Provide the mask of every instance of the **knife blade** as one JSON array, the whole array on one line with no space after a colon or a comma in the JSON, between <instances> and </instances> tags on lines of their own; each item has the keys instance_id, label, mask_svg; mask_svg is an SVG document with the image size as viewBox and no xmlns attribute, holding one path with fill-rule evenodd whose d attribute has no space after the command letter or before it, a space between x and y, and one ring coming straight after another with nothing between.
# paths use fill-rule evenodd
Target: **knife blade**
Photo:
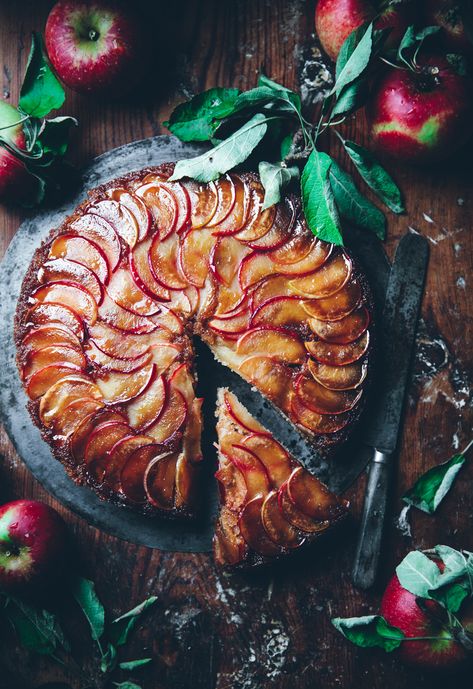
<instances>
[{"instance_id":1,"label":"knife blade","mask_svg":"<svg viewBox=\"0 0 473 689\"><path fill-rule=\"evenodd\" d=\"M428 260L428 245L426 240L419 235L408 233L400 240L389 278L379 334L380 371L374 405L369 421L364 430L364 442L370 449L372 454L359 537L355 557L352 576L354 584L360 588L366 589L373 585L377 574L392 466L399 435L411 361Z\"/></svg>"}]
</instances>

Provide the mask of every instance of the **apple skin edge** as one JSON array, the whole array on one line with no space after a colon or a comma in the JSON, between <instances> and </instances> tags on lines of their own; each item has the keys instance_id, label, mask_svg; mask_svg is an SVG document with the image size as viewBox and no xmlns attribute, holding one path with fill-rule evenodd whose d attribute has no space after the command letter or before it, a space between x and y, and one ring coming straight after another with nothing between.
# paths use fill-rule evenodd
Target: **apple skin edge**
<instances>
[{"instance_id":1,"label":"apple skin edge","mask_svg":"<svg viewBox=\"0 0 473 689\"><path fill-rule=\"evenodd\" d=\"M372 142L379 153L405 162L422 163L444 159L456 151L471 137L473 130L473 83L469 77L459 75L443 56L429 55L419 58L419 73L411 71L391 68L381 77L374 89L367 111Z\"/></svg>"},{"instance_id":2,"label":"apple skin edge","mask_svg":"<svg viewBox=\"0 0 473 689\"><path fill-rule=\"evenodd\" d=\"M22 161L0 144L0 201L7 203L22 203L27 204L30 199L34 198L39 183L36 177L30 174ZM0 135L6 142L15 146L20 149L26 149L26 140L21 124L12 126L22 118L21 114L10 104L0 100Z\"/></svg>"},{"instance_id":3,"label":"apple skin edge","mask_svg":"<svg viewBox=\"0 0 473 689\"><path fill-rule=\"evenodd\" d=\"M402 587L397 576L393 575L383 595L380 608L380 613L388 623L400 629L408 637L438 637L434 640L424 640L403 642L395 652L401 661L409 665L432 670L453 669L465 663L472 658L458 641L448 638L451 634L420 608L416 601L416 596ZM459 617L467 631L473 632L473 603L469 601ZM425 600L426 609L437 615L444 610L435 601Z\"/></svg>"},{"instance_id":4,"label":"apple skin edge","mask_svg":"<svg viewBox=\"0 0 473 689\"><path fill-rule=\"evenodd\" d=\"M0 588L8 593L29 593L42 590L49 587L53 581L57 582L64 571L67 547L67 536L65 523L56 511L43 503L30 500L16 500L0 507Z\"/></svg>"}]
</instances>

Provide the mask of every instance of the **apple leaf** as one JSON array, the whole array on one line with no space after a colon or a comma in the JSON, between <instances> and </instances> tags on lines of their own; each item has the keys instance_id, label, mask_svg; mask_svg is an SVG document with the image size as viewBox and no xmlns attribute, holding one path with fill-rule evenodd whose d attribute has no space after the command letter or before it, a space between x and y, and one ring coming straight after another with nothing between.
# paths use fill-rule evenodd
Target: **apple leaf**
<instances>
[{"instance_id":1,"label":"apple leaf","mask_svg":"<svg viewBox=\"0 0 473 689\"><path fill-rule=\"evenodd\" d=\"M104 608L97 596L94 583L86 578L78 577L73 583L72 590L74 598L81 608L90 626L92 639L98 642L104 633L105 615Z\"/></svg>"},{"instance_id":2,"label":"apple leaf","mask_svg":"<svg viewBox=\"0 0 473 689\"><path fill-rule=\"evenodd\" d=\"M440 26L431 26L425 27L418 31L415 28L412 24L407 29L399 45L397 55L398 61L402 61L410 67L412 66L404 53L415 48L418 53L425 39L429 36L436 34L440 30Z\"/></svg>"},{"instance_id":3,"label":"apple leaf","mask_svg":"<svg viewBox=\"0 0 473 689\"><path fill-rule=\"evenodd\" d=\"M262 208L266 209L275 204L281 200L281 192L291 181L299 177L299 170L297 166L288 167L282 163L277 164L273 164L262 160L259 164L258 169L262 184L265 190L265 195Z\"/></svg>"},{"instance_id":4,"label":"apple leaf","mask_svg":"<svg viewBox=\"0 0 473 689\"><path fill-rule=\"evenodd\" d=\"M43 154L50 155L52 161L55 156L63 156L67 150L69 142L69 137L71 126L77 126L78 122L75 118L67 116L63 116L45 120L38 134L38 139L43 150Z\"/></svg>"},{"instance_id":5,"label":"apple leaf","mask_svg":"<svg viewBox=\"0 0 473 689\"><path fill-rule=\"evenodd\" d=\"M351 113L364 105L369 92L369 81L363 74L354 81L346 86L341 92L330 114L330 121L332 122L339 117L343 115L344 116Z\"/></svg>"},{"instance_id":6,"label":"apple leaf","mask_svg":"<svg viewBox=\"0 0 473 689\"><path fill-rule=\"evenodd\" d=\"M346 638L357 646L366 648L377 647L381 648L387 652L390 652L399 647L405 637L401 630L391 625L380 615L368 615L366 616L347 618L335 618L331 620L335 628Z\"/></svg>"},{"instance_id":7,"label":"apple leaf","mask_svg":"<svg viewBox=\"0 0 473 689\"><path fill-rule=\"evenodd\" d=\"M58 620L54 614L47 610L35 608L16 598L9 597L6 602L5 613L18 636L20 643L27 649L43 655L53 655L58 647L66 651L70 650L69 644L66 638Z\"/></svg>"},{"instance_id":8,"label":"apple leaf","mask_svg":"<svg viewBox=\"0 0 473 689\"><path fill-rule=\"evenodd\" d=\"M116 667L117 659L117 651L115 647L112 643L108 643L106 652L102 655L101 660L100 668L102 673L106 673L112 670Z\"/></svg>"},{"instance_id":9,"label":"apple leaf","mask_svg":"<svg viewBox=\"0 0 473 689\"><path fill-rule=\"evenodd\" d=\"M436 510L451 488L460 470L466 462L466 456L461 453L452 457L447 461L437 466L433 467L419 477L412 487L405 493L402 499L406 504L411 505L428 514L433 514Z\"/></svg>"},{"instance_id":10,"label":"apple leaf","mask_svg":"<svg viewBox=\"0 0 473 689\"><path fill-rule=\"evenodd\" d=\"M52 111L61 107L65 100L65 93L61 84L53 72L46 57L41 37L37 32L32 33L32 43L24 79L20 92L19 107L23 112L31 116L40 118L44 117Z\"/></svg>"},{"instance_id":11,"label":"apple leaf","mask_svg":"<svg viewBox=\"0 0 473 689\"><path fill-rule=\"evenodd\" d=\"M351 176L343 170L340 167L334 160L329 173L330 182L337 206L341 216L348 221L351 222L364 229L368 229L379 237L379 239L384 240L386 232L386 219L384 215L371 201L361 194L355 185Z\"/></svg>"},{"instance_id":12,"label":"apple leaf","mask_svg":"<svg viewBox=\"0 0 473 689\"><path fill-rule=\"evenodd\" d=\"M239 129L212 149L197 157L185 160L178 161L170 180L173 181L188 177L201 182L207 182L215 180L221 175L246 160L263 138L267 130L266 116L258 113Z\"/></svg>"},{"instance_id":13,"label":"apple leaf","mask_svg":"<svg viewBox=\"0 0 473 689\"><path fill-rule=\"evenodd\" d=\"M400 190L390 175L376 160L372 153L355 143L347 140L343 140L343 144L349 156L355 165L360 175L381 201L393 212L397 214L405 213L405 211Z\"/></svg>"},{"instance_id":14,"label":"apple leaf","mask_svg":"<svg viewBox=\"0 0 473 689\"><path fill-rule=\"evenodd\" d=\"M343 245L340 220L329 178L329 174L332 164L332 159L325 153L321 153L314 149L310 155L303 169L301 180L302 199L305 217L309 227L314 235L325 241L339 245Z\"/></svg>"},{"instance_id":15,"label":"apple leaf","mask_svg":"<svg viewBox=\"0 0 473 689\"><path fill-rule=\"evenodd\" d=\"M348 37L342 46L337 62L336 69L336 81L331 93L339 97L343 89L361 75L368 65L371 57L373 44L373 23L371 22L364 30L361 36L359 31L352 32Z\"/></svg>"},{"instance_id":16,"label":"apple leaf","mask_svg":"<svg viewBox=\"0 0 473 689\"><path fill-rule=\"evenodd\" d=\"M152 657L147 658L139 659L128 661L126 661L119 663L119 667L123 670L133 670L148 664L152 661Z\"/></svg>"},{"instance_id":17,"label":"apple leaf","mask_svg":"<svg viewBox=\"0 0 473 689\"><path fill-rule=\"evenodd\" d=\"M145 610L152 606L157 600L157 596L151 596L135 607L112 621L112 625L110 629L110 635L116 646L121 646L125 644L131 631L132 631L138 621L139 617L143 614Z\"/></svg>"},{"instance_id":18,"label":"apple leaf","mask_svg":"<svg viewBox=\"0 0 473 689\"><path fill-rule=\"evenodd\" d=\"M441 573L436 563L425 554L419 551L410 551L395 570L402 587L411 592L412 594L421 598L429 598L429 591L437 586Z\"/></svg>"},{"instance_id":19,"label":"apple leaf","mask_svg":"<svg viewBox=\"0 0 473 689\"><path fill-rule=\"evenodd\" d=\"M430 597L438 602L450 612L454 614L458 612L466 598L470 597L472 593L470 587L466 581L462 582L456 582L430 591Z\"/></svg>"},{"instance_id":20,"label":"apple leaf","mask_svg":"<svg viewBox=\"0 0 473 689\"><path fill-rule=\"evenodd\" d=\"M195 96L190 100L176 107L172 113L169 120L163 123L170 131L183 141L206 141L211 139L218 125L215 121L226 117L234 112L235 103L240 93L237 88L221 88L217 87L208 90Z\"/></svg>"}]
</instances>

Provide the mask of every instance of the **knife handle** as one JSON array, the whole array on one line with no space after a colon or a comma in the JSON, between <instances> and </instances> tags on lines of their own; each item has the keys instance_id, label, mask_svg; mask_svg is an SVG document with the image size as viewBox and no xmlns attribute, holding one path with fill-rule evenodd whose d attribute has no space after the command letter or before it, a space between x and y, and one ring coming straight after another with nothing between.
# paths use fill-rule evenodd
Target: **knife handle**
<instances>
[{"instance_id":1,"label":"knife handle","mask_svg":"<svg viewBox=\"0 0 473 689\"><path fill-rule=\"evenodd\" d=\"M368 589L374 584L377 573L386 511L390 473L391 469L390 455L375 450L370 465L362 518L352 574L352 579L355 586L361 589Z\"/></svg>"}]
</instances>

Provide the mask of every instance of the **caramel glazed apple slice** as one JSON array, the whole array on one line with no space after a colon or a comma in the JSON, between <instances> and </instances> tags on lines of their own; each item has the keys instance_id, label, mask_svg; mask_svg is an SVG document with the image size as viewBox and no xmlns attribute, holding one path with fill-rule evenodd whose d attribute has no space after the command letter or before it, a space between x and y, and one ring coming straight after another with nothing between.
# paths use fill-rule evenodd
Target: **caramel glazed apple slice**
<instances>
[{"instance_id":1,"label":"caramel glazed apple slice","mask_svg":"<svg viewBox=\"0 0 473 689\"><path fill-rule=\"evenodd\" d=\"M253 566L278 558L313 541L347 516L349 503L329 491L327 487L302 467L247 410L229 390L221 388L218 393L217 422L219 465L216 475L220 491L220 511L214 535L214 557L217 564L224 567Z\"/></svg>"},{"instance_id":2,"label":"caramel glazed apple slice","mask_svg":"<svg viewBox=\"0 0 473 689\"><path fill-rule=\"evenodd\" d=\"M228 174L209 184L169 180L175 165L166 164L113 181L91 192L89 197L37 251L24 281L17 311L15 330L19 369L33 418L56 455L76 482L89 485L102 497L150 514L189 515L195 511L199 499L201 400L196 398L191 335L199 335L211 348L215 356L261 390L323 450L344 440L363 406L370 353L370 296L363 278L345 251L319 240L308 230L297 199L290 197L263 211L264 190L256 174Z\"/></svg>"}]
</instances>

